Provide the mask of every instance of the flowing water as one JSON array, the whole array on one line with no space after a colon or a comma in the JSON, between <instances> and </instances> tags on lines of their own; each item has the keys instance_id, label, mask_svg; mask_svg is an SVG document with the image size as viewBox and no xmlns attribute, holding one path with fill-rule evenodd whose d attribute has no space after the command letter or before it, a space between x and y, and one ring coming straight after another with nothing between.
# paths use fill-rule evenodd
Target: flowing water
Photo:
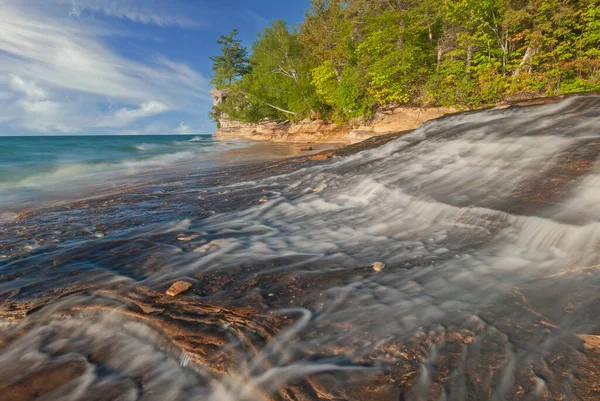
<instances>
[{"instance_id":1,"label":"flowing water","mask_svg":"<svg viewBox=\"0 0 600 401\"><path fill-rule=\"evenodd\" d=\"M12 400L548 400L600 400L600 220L600 171L597 161L600 150L600 97L576 97L554 104L459 114L430 122L379 147L319 161L305 160L172 173L110 195L30 212L0 225L0 393ZM189 291L173 298L163 293L178 279L193 284Z\"/></svg>"}]
</instances>

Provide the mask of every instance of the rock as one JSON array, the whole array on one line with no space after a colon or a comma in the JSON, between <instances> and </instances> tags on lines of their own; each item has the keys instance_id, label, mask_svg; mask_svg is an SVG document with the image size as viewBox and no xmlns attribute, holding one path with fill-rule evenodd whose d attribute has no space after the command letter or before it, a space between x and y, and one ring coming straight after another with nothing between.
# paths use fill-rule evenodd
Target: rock
<instances>
[{"instance_id":1,"label":"rock","mask_svg":"<svg viewBox=\"0 0 600 401\"><path fill-rule=\"evenodd\" d=\"M385 264L381 262L375 262L373 266L373 268L377 273L385 268Z\"/></svg>"},{"instance_id":2,"label":"rock","mask_svg":"<svg viewBox=\"0 0 600 401\"><path fill-rule=\"evenodd\" d=\"M184 235L178 237L179 242L180 241L190 241L195 239L199 237L198 235L182 236Z\"/></svg>"},{"instance_id":3,"label":"rock","mask_svg":"<svg viewBox=\"0 0 600 401\"><path fill-rule=\"evenodd\" d=\"M262 198L258 201L261 203L265 203L269 201L267 198Z\"/></svg>"},{"instance_id":4,"label":"rock","mask_svg":"<svg viewBox=\"0 0 600 401\"><path fill-rule=\"evenodd\" d=\"M299 150L303 151L312 151L313 149L313 148L309 146L310 147L304 147Z\"/></svg>"},{"instance_id":5,"label":"rock","mask_svg":"<svg viewBox=\"0 0 600 401\"><path fill-rule=\"evenodd\" d=\"M373 130L352 130L348 133L348 137L351 143L358 143L377 135Z\"/></svg>"},{"instance_id":6,"label":"rock","mask_svg":"<svg viewBox=\"0 0 600 401\"><path fill-rule=\"evenodd\" d=\"M600 349L600 336L592 335L576 335L582 340L583 340L585 348L588 349Z\"/></svg>"},{"instance_id":7,"label":"rock","mask_svg":"<svg viewBox=\"0 0 600 401\"><path fill-rule=\"evenodd\" d=\"M214 249L224 246L228 244L228 241L224 240L214 240L194 250L194 252L199 253L203 253L208 252Z\"/></svg>"},{"instance_id":8,"label":"rock","mask_svg":"<svg viewBox=\"0 0 600 401\"><path fill-rule=\"evenodd\" d=\"M178 295L188 290L192 287L192 284L188 282L184 281L176 281L166 292L166 294L173 297Z\"/></svg>"},{"instance_id":9,"label":"rock","mask_svg":"<svg viewBox=\"0 0 600 401\"><path fill-rule=\"evenodd\" d=\"M310 160L317 161L323 161L333 157L334 153L333 151L325 151L309 157Z\"/></svg>"}]
</instances>

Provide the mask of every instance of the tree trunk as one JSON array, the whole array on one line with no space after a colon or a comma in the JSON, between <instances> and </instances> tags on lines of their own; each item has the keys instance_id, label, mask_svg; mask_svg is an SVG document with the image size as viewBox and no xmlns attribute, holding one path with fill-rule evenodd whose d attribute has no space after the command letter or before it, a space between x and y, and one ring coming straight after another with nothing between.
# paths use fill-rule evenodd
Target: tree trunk
<instances>
[{"instance_id":1,"label":"tree trunk","mask_svg":"<svg viewBox=\"0 0 600 401\"><path fill-rule=\"evenodd\" d=\"M530 71L531 65L531 60L534 55L535 55L536 51L534 47L533 43L528 46L521 62L518 67L514 70L513 75L513 76L517 77L521 72L524 68L528 68Z\"/></svg>"},{"instance_id":2,"label":"tree trunk","mask_svg":"<svg viewBox=\"0 0 600 401\"><path fill-rule=\"evenodd\" d=\"M282 112L288 114L296 116L297 114L297 113L287 110L283 109L266 102L264 102L266 105L274 109Z\"/></svg>"},{"instance_id":3,"label":"tree trunk","mask_svg":"<svg viewBox=\"0 0 600 401\"><path fill-rule=\"evenodd\" d=\"M470 70L473 53L473 46L471 45L469 45L467 49L466 69L467 74Z\"/></svg>"},{"instance_id":4,"label":"tree trunk","mask_svg":"<svg viewBox=\"0 0 600 401\"><path fill-rule=\"evenodd\" d=\"M335 65L333 66L337 81L340 82L341 80L341 75L337 66Z\"/></svg>"}]
</instances>

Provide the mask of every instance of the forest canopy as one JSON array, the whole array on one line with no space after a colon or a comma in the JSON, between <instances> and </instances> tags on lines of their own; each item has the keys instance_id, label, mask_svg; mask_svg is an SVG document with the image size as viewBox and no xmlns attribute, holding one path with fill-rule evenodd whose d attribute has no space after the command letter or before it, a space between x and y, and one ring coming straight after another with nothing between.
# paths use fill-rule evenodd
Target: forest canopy
<instances>
[{"instance_id":1,"label":"forest canopy","mask_svg":"<svg viewBox=\"0 0 600 401\"><path fill-rule=\"evenodd\" d=\"M509 99L600 90L600 0L313 0L303 23L292 28L279 19L259 34L249 54L236 38L237 30L220 38L222 55L213 57L213 85L227 94L226 100L211 112L215 118L224 113L238 121L255 122L265 118L297 120L305 118L322 118L339 121L370 115L379 107L394 104L475 108Z\"/></svg>"}]
</instances>

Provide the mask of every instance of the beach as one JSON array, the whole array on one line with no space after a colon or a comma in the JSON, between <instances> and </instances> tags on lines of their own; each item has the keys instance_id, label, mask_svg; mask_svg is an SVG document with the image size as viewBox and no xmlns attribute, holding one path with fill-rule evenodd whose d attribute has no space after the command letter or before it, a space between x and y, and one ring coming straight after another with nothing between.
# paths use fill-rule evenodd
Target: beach
<instances>
[{"instance_id":1,"label":"beach","mask_svg":"<svg viewBox=\"0 0 600 401\"><path fill-rule=\"evenodd\" d=\"M196 153L191 158L142 170L101 170L102 183L87 173L64 182L90 182L76 197L65 186L45 197L23 195L22 207L0 222L0 394L10 400L422 400L493 400L598 399L600 376L598 269L600 236L598 179L600 97L585 95L547 104L459 113L429 121L413 131L392 133L349 146L320 145L308 152L303 145L207 142L207 146L223 146L218 152Z\"/></svg>"}]
</instances>

